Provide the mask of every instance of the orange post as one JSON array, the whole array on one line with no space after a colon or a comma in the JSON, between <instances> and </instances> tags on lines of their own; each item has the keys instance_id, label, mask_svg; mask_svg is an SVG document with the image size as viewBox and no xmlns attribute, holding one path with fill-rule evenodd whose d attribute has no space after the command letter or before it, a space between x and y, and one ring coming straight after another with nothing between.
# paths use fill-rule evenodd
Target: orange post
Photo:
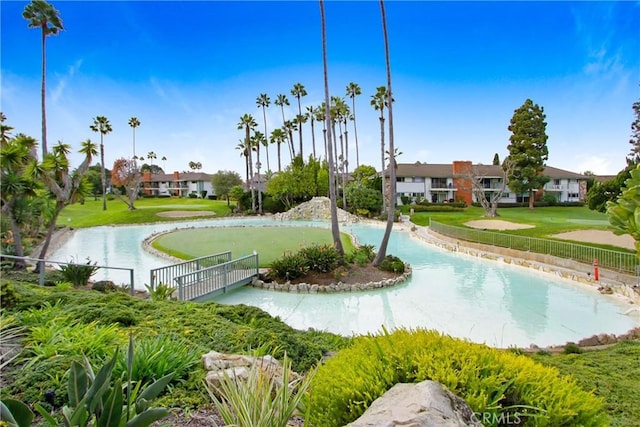
<instances>
[{"instance_id":1,"label":"orange post","mask_svg":"<svg viewBox=\"0 0 640 427\"><path fill-rule=\"evenodd\" d=\"M600 281L599 280L599 275L598 262L597 258L595 258L593 263L594 269L594 277L596 282Z\"/></svg>"}]
</instances>

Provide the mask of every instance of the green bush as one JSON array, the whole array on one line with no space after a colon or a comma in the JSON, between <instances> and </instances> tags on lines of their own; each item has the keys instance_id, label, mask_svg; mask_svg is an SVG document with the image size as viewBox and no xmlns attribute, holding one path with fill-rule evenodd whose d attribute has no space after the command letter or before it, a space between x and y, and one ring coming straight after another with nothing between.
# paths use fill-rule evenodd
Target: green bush
<instances>
[{"instance_id":1,"label":"green bush","mask_svg":"<svg viewBox=\"0 0 640 427\"><path fill-rule=\"evenodd\" d=\"M20 298L19 294L15 290L12 284L7 281L3 281L0 285L0 306L3 308L8 308L13 307L19 302Z\"/></svg>"},{"instance_id":2,"label":"green bush","mask_svg":"<svg viewBox=\"0 0 640 427\"><path fill-rule=\"evenodd\" d=\"M361 266L363 266L374 260L376 254L373 245L362 245L350 253L345 255L345 261L348 263L355 263Z\"/></svg>"},{"instance_id":3,"label":"green bush","mask_svg":"<svg viewBox=\"0 0 640 427\"><path fill-rule=\"evenodd\" d=\"M74 286L86 286L91 276L97 272L96 262L92 263L88 257L86 264L79 264L73 263L73 258L71 264L61 265L60 267L64 280L73 283Z\"/></svg>"},{"instance_id":4,"label":"green bush","mask_svg":"<svg viewBox=\"0 0 640 427\"><path fill-rule=\"evenodd\" d=\"M570 342L565 345L563 352L565 354L581 354L583 351L576 343Z\"/></svg>"},{"instance_id":5,"label":"green bush","mask_svg":"<svg viewBox=\"0 0 640 427\"><path fill-rule=\"evenodd\" d=\"M428 380L439 382L466 401L477 414L495 414L494 419L515 418L516 414L528 425L543 426L605 426L608 422L601 400L581 389L573 378L560 376L558 369L542 366L525 357L443 335L435 331L401 329L389 334L363 336L355 338L353 346L342 350L320 367L312 382L309 421L316 427L344 425L355 420L379 397L395 384L403 382L413 383Z\"/></svg>"},{"instance_id":6,"label":"green bush","mask_svg":"<svg viewBox=\"0 0 640 427\"><path fill-rule=\"evenodd\" d=\"M289 280L304 276L309 270L306 259L298 253L291 253L287 252L275 260L271 263L269 275L274 278L288 279Z\"/></svg>"},{"instance_id":7,"label":"green bush","mask_svg":"<svg viewBox=\"0 0 640 427\"><path fill-rule=\"evenodd\" d=\"M327 244L328 245L313 245L302 248L298 253L304 260L307 268L311 271L315 271L324 273L331 271L337 267L339 263L339 255L335 247Z\"/></svg>"},{"instance_id":8,"label":"green bush","mask_svg":"<svg viewBox=\"0 0 640 427\"><path fill-rule=\"evenodd\" d=\"M457 203L450 203L446 204L440 204L418 205L413 205L409 208L414 210L414 212L463 212L465 209L465 205L461 206Z\"/></svg>"},{"instance_id":9,"label":"green bush","mask_svg":"<svg viewBox=\"0 0 640 427\"><path fill-rule=\"evenodd\" d=\"M378 268L384 271L388 271L398 273L404 273L405 269L404 263L398 257L391 255L387 255L380 264Z\"/></svg>"},{"instance_id":10,"label":"green bush","mask_svg":"<svg viewBox=\"0 0 640 427\"><path fill-rule=\"evenodd\" d=\"M104 293L121 291L122 289L115 284L114 282L108 280L104 280L102 281L98 281L93 283L92 286L92 290L93 290Z\"/></svg>"},{"instance_id":11,"label":"green bush","mask_svg":"<svg viewBox=\"0 0 640 427\"><path fill-rule=\"evenodd\" d=\"M142 384L150 383L167 375L173 373L172 381L180 380L186 378L193 369L199 362L201 355L205 353L200 347L182 338L165 334L156 336L146 336L136 341L136 348L133 356L131 370L131 379ZM119 354L113 371L117 376L127 371L128 355L124 348Z\"/></svg>"}]
</instances>

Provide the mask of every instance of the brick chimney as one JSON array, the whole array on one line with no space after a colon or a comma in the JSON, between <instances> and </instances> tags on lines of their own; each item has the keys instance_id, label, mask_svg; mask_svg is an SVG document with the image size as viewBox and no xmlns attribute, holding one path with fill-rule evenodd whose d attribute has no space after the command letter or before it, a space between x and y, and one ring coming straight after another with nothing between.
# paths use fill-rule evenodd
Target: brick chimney
<instances>
[{"instance_id":1,"label":"brick chimney","mask_svg":"<svg viewBox=\"0 0 640 427\"><path fill-rule=\"evenodd\" d=\"M455 201L464 201L469 207L472 203L472 187L471 178L473 173L472 170L472 161L453 161L452 165L453 179L453 187L457 190L454 197Z\"/></svg>"}]
</instances>

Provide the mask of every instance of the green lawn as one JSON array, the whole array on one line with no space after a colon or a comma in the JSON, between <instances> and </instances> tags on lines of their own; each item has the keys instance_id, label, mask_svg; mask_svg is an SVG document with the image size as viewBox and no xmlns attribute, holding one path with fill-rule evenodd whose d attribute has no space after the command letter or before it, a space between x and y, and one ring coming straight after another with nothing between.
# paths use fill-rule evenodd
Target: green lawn
<instances>
[{"instance_id":1,"label":"green lawn","mask_svg":"<svg viewBox=\"0 0 640 427\"><path fill-rule=\"evenodd\" d=\"M499 215L496 219L518 223L534 225L534 228L505 231L505 233L544 238L553 234L582 229L591 229L612 230L606 214L590 210L586 207L559 207L541 207L531 210L527 208L506 208L498 209ZM484 217L484 209L477 207L468 207L462 212L419 212L411 216L411 221L418 225L429 225L429 218L442 223L458 226L463 226L468 221L488 218Z\"/></svg>"},{"instance_id":2,"label":"green lawn","mask_svg":"<svg viewBox=\"0 0 640 427\"><path fill-rule=\"evenodd\" d=\"M215 212L215 217L221 217L229 215L230 211L225 201L203 199L181 198L142 198L135 202L136 210L130 211L125 203L117 199L107 201L107 210L103 211L102 198L88 199L82 204L77 203L66 207L61 213L58 222L59 226L67 225L76 228L80 228L104 225L115 225L147 223L169 221L176 221L176 218L160 217L157 213L174 210L203 211Z\"/></svg>"},{"instance_id":3,"label":"green lawn","mask_svg":"<svg viewBox=\"0 0 640 427\"><path fill-rule=\"evenodd\" d=\"M162 235L153 241L153 247L157 249L183 259L189 259L230 250L234 259L244 255L252 254L255 249L260 255L260 267L268 267L272 261L288 251L295 252L301 248L315 244L332 244L333 240L330 229L310 227L214 227L206 228L180 230ZM354 248L349 236L342 232L341 239L345 252L351 252Z\"/></svg>"}]
</instances>

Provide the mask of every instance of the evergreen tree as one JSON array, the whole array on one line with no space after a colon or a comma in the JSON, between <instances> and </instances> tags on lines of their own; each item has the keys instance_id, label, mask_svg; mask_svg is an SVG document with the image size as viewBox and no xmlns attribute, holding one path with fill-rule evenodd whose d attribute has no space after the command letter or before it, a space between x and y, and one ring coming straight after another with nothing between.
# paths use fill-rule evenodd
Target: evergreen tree
<instances>
[{"instance_id":1,"label":"evergreen tree","mask_svg":"<svg viewBox=\"0 0 640 427\"><path fill-rule=\"evenodd\" d=\"M512 132L508 148L513 167L509 175L510 188L517 193L529 193L529 208L533 210L534 202L534 192L541 188L549 181L548 177L543 175L545 162L548 158L546 127L544 108L535 104L528 98L523 105L514 111L508 130Z\"/></svg>"},{"instance_id":2,"label":"evergreen tree","mask_svg":"<svg viewBox=\"0 0 640 427\"><path fill-rule=\"evenodd\" d=\"M636 119L632 122L631 127L632 132L629 142L632 146L630 154L627 158L627 162L629 165L636 164L640 163L640 100L634 103L632 107Z\"/></svg>"},{"instance_id":3,"label":"evergreen tree","mask_svg":"<svg viewBox=\"0 0 640 427\"><path fill-rule=\"evenodd\" d=\"M494 165L498 165L502 164L500 162L499 154L495 152L492 164Z\"/></svg>"}]
</instances>

